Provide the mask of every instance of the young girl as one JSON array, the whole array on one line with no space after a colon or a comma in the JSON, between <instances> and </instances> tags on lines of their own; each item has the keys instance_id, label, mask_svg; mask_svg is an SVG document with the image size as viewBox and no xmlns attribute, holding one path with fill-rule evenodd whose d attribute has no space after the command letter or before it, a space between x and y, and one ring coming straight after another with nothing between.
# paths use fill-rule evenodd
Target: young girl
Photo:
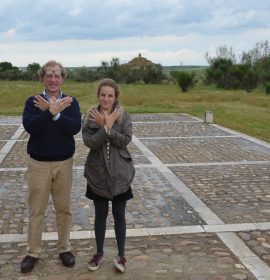
<instances>
[{"instance_id":1,"label":"young girl","mask_svg":"<svg viewBox=\"0 0 270 280\"><path fill-rule=\"evenodd\" d=\"M134 177L135 171L132 159L127 147L132 138L132 127L131 118L128 113L123 111L119 104L118 98L120 93L119 88L116 82L110 79L104 79L99 82L97 93L97 97L99 102L98 106L89 110L84 120L83 125L82 132L84 144L90 149L85 165L84 175L87 180L87 186L86 197L94 201L95 211L95 220L96 252L88 264L88 269L93 271L98 269L102 261L104 253L103 249L106 229L106 221L108 213L109 201L112 201L112 210L114 221L114 226L118 249L118 255L114 260L114 264L117 269L122 272L126 271L125 245L126 231L125 210L127 200L133 198L131 183Z\"/></svg>"}]
</instances>

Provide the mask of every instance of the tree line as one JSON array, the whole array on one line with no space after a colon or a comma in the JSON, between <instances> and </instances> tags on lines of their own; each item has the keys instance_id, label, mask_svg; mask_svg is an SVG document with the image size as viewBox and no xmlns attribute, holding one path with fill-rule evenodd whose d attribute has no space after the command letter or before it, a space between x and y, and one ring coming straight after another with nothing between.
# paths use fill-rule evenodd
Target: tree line
<instances>
[{"instance_id":1,"label":"tree line","mask_svg":"<svg viewBox=\"0 0 270 280\"><path fill-rule=\"evenodd\" d=\"M238 60L232 49L225 46L218 48L216 52L216 57L210 57L208 53L206 54L206 58L210 66L206 72L206 83L211 84L215 84L218 88L231 89L243 89L250 92L259 85L267 86L270 81L270 46L268 41L258 42L253 49L243 53Z\"/></svg>"},{"instance_id":2,"label":"tree line","mask_svg":"<svg viewBox=\"0 0 270 280\"><path fill-rule=\"evenodd\" d=\"M222 46L216 49L216 56L211 57L207 52L205 56L209 66L206 70L203 82L207 85L214 84L217 88L228 89L243 89L250 92L259 86L264 86L266 89L266 93L270 93L270 46L268 40L259 42L250 50L242 53L238 59L233 51L232 47ZM189 73L181 71L173 71L171 74L173 81L178 83L184 93L195 84L195 73L193 72Z\"/></svg>"},{"instance_id":3,"label":"tree line","mask_svg":"<svg viewBox=\"0 0 270 280\"><path fill-rule=\"evenodd\" d=\"M135 68L120 64L119 58L113 58L110 62L103 61L100 66L93 70L87 67L73 68L68 69L68 79L80 82L94 81L102 79L108 77L114 79L118 83L124 83L128 84L137 82L141 81L147 84L157 84L162 82L166 77L160 64L156 64L144 66L145 67ZM23 80L28 81L33 80L37 80L38 78L37 72L41 67L39 63L33 63L29 64L26 68L22 70L8 62L0 62L0 80L8 80L12 81L17 80Z\"/></svg>"},{"instance_id":4,"label":"tree line","mask_svg":"<svg viewBox=\"0 0 270 280\"><path fill-rule=\"evenodd\" d=\"M228 89L243 89L250 92L261 84L270 90L270 46L268 40L259 42L250 50L243 52L238 59L233 51L232 47L222 46L216 49L216 55L212 57L206 52L205 58L209 65L205 72L203 79L203 83L207 85L212 84L219 88ZM164 74L162 65L156 64L146 66L138 68L128 66L124 64L120 64L119 58L112 58L111 62L102 61L100 66L94 69L86 67L72 68L69 69L68 79L80 82L95 81L107 77L114 79L118 83L124 83L128 84L132 83L141 82L148 84L158 84L164 81L178 83L183 92L188 91L196 83L195 76L195 72L179 71L171 71L169 75ZM0 62L0 79L5 80L38 80L37 72L41 66L37 63L29 64L26 68L22 70L8 62Z\"/></svg>"}]
</instances>

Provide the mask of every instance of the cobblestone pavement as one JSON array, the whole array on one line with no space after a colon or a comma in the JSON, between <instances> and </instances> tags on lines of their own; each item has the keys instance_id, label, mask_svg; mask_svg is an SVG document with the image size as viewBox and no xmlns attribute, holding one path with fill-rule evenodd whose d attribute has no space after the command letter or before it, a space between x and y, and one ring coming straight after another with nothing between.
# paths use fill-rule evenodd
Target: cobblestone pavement
<instances>
[{"instance_id":1,"label":"cobblestone pavement","mask_svg":"<svg viewBox=\"0 0 270 280\"><path fill-rule=\"evenodd\" d=\"M20 117L0 117L0 279L41 280L68 279L149 279L212 280L257 279L270 280L270 144L212 124L205 124L201 120L188 115L163 113L164 114L144 114L132 115L134 133L133 142L128 146L135 163L136 173L133 185L134 198L127 203L127 229L126 255L128 260L126 273L120 274L113 269L112 261L117 251L113 230L113 221L111 213L108 218L105 248L105 260L98 272L87 271L87 263L95 250L93 235L94 211L92 202L84 197L86 184L83 174L83 167L88 150L83 144L81 134L76 135L76 151L74 158L72 200L73 221L72 225L71 238L77 262L74 268L69 269L62 266L56 253L56 229L54 208L51 199L44 220L43 253L33 272L26 274L20 274L20 263L26 252L27 225L28 221L26 155L28 135L23 129Z\"/></svg>"}]
</instances>

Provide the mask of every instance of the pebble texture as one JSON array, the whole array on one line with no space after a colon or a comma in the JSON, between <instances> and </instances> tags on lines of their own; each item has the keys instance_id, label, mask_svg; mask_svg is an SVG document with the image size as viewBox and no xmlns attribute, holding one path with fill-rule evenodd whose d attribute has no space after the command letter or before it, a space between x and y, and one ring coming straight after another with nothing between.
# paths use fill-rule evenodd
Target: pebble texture
<instances>
[{"instance_id":1,"label":"pebble texture","mask_svg":"<svg viewBox=\"0 0 270 280\"><path fill-rule=\"evenodd\" d=\"M162 164L168 164L169 170L191 190L202 202L226 224L270 222L270 148L226 132L212 125L207 125L195 118L184 114L140 114L132 115L134 134L144 146L149 149ZM87 263L95 251L95 240L90 238L72 240L76 261L75 267L70 269L62 266L57 254L56 247L57 241L44 241L42 255L33 272L24 275L20 273L20 263L26 252L27 243L19 241L10 243L0 241L0 280L20 280L103 279L143 279L218 280L257 279L218 237L215 233L166 234L158 236L128 237L126 241L127 273L118 274L113 267L113 259L117 252L117 246L114 238L105 238L105 260L98 272L88 272ZM164 227L169 228L191 226L202 226L207 224L194 209L170 183L161 168L151 164L149 154L132 141L128 146L136 166L136 173L132 186L135 199L128 201L126 216L128 229L147 229ZM26 149L29 133L23 132L0 162L0 239L8 234L26 234L28 222L27 154ZM92 201L85 198L86 182L83 176L83 166L89 149L83 145L81 132L76 135L76 152L74 156L73 183L71 202L73 217L72 232L88 231L94 229L94 210ZM255 230L238 232L237 235L265 264L270 265L270 230ZM0 117L0 151L16 132L21 124L21 117ZM54 207L50 199L44 220L43 231L48 233L56 231ZM114 224L110 208L107 224L107 228L113 230Z\"/></svg>"}]
</instances>

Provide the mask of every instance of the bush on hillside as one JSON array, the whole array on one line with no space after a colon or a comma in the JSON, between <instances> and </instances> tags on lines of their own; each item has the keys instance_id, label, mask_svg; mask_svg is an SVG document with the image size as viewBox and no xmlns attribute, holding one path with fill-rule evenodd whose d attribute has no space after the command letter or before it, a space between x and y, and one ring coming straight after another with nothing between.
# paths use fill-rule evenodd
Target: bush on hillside
<instances>
[{"instance_id":1,"label":"bush on hillside","mask_svg":"<svg viewBox=\"0 0 270 280\"><path fill-rule=\"evenodd\" d=\"M194 80L195 74L194 72L188 73L190 72L181 71L179 73L178 71L177 80L178 84L183 92L187 92L188 90L189 89L194 86Z\"/></svg>"}]
</instances>

